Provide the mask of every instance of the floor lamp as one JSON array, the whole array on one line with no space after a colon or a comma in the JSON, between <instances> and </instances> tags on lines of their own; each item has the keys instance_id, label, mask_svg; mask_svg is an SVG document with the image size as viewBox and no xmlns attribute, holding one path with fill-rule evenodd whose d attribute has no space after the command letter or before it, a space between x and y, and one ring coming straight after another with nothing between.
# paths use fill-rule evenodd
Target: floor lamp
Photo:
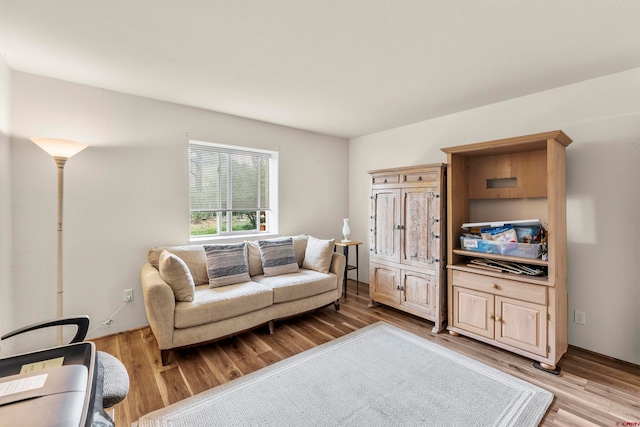
<instances>
[{"instance_id":1,"label":"floor lamp","mask_svg":"<svg viewBox=\"0 0 640 427\"><path fill-rule=\"evenodd\" d=\"M47 138L31 138L31 140L47 153L52 156L58 168L57 191L57 291L57 318L63 318L63 255L62 250L63 196L63 177L64 165L69 158L86 148L88 144L67 140ZM57 344L62 345L62 327L57 327Z\"/></svg>"}]
</instances>

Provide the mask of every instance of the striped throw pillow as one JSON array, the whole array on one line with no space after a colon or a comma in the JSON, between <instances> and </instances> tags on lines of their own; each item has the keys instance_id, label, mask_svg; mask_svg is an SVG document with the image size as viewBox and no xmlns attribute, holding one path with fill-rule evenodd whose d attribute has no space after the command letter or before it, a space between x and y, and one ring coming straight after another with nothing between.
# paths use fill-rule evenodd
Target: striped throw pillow
<instances>
[{"instance_id":1,"label":"striped throw pillow","mask_svg":"<svg viewBox=\"0 0 640 427\"><path fill-rule=\"evenodd\" d=\"M293 246L293 239L289 237L290 238L263 240L258 242L260 250L262 265L265 276L274 276L297 272L299 269Z\"/></svg>"},{"instance_id":2,"label":"striped throw pillow","mask_svg":"<svg viewBox=\"0 0 640 427\"><path fill-rule=\"evenodd\" d=\"M209 286L212 288L250 281L245 249L245 242L234 244L204 245L206 256L207 272L209 279Z\"/></svg>"}]
</instances>

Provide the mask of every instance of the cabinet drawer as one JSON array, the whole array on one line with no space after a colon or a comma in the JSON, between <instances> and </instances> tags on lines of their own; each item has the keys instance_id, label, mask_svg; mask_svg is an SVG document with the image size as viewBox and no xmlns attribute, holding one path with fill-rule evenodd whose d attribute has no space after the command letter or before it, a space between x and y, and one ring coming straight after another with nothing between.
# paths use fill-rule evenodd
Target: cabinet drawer
<instances>
[{"instance_id":1,"label":"cabinet drawer","mask_svg":"<svg viewBox=\"0 0 640 427\"><path fill-rule=\"evenodd\" d=\"M453 286L457 286L489 293L496 295L530 302L545 305L547 304L547 289L545 286L486 276L479 274L457 271L453 271Z\"/></svg>"},{"instance_id":2,"label":"cabinet drawer","mask_svg":"<svg viewBox=\"0 0 640 427\"><path fill-rule=\"evenodd\" d=\"M437 173L434 171L424 171L422 172L416 172L408 173L403 175L403 182L410 183L416 183L421 182L419 183L435 182L438 177Z\"/></svg>"},{"instance_id":3,"label":"cabinet drawer","mask_svg":"<svg viewBox=\"0 0 640 427\"><path fill-rule=\"evenodd\" d=\"M385 174L383 175L376 175L372 177L372 181L374 185L377 184L396 184L400 183L399 174Z\"/></svg>"}]
</instances>

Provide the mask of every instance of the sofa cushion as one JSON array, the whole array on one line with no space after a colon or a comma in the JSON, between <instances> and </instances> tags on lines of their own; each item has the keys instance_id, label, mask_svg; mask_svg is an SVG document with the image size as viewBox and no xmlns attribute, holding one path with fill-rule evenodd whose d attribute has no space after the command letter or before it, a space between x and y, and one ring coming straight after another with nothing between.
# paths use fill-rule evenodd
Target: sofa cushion
<instances>
[{"instance_id":1,"label":"sofa cushion","mask_svg":"<svg viewBox=\"0 0 640 427\"><path fill-rule=\"evenodd\" d=\"M162 279L172 288L176 301L193 301L195 290L195 285L191 274L185 262L177 256L163 249L159 259L159 272Z\"/></svg>"},{"instance_id":2,"label":"sofa cushion","mask_svg":"<svg viewBox=\"0 0 640 427\"><path fill-rule=\"evenodd\" d=\"M335 239L325 240L318 239L310 235L307 242L305 254L302 266L303 268L317 271L321 273L329 273L335 241Z\"/></svg>"},{"instance_id":3,"label":"sofa cushion","mask_svg":"<svg viewBox=\"0 0 640 427\"><path fill-rule=\"evenodd\" d=\"M251 276L261 275L264 274L262 267L262 262L260 253L260 249L257 241L248 241L246 246L247 248L247 257L250 277Z\"/></svg>"},{"instance_id":4,"label":"sofa cushion","mask_svg":"<svg viewBox=\"0 0 640 427\"><path fill-rule=\"evenodd\" d=\"M210 323L241 315L270 306L273 302L273 292L269 288L254 282L250 281L216 288L210 288L206 285L196 286L194 300L190 302L176 302L175 311L175 328L186 328Z\"/></svg>"},{"instance_id":5,"label":"sofa cushion","mask_svg":"<svg viewBox=\"0 0 640 427\"><path fill-rule=\"evenodd\" d=\"M301 235L291 236L292 239L295 256L299 267L302 267L303 260L305 255L306 248L309 235L307 234L299 234Z\"/></svg>"},{"instance_id":6,"label":"sofa cushion","mask_svg":"<svg viewBox=\"0 0 640 427\"><path fill-rule=\"evenodd\" d=\"M163 250L166 250L171 253L174 254L184 261L190 272L196 285L207 284L209 281L207 273L205 252L202 245L188 245L184 246L156 247L150 249L147 256L148 262L154 267L159 270L159 257Z\"/></svg>"},{"instance_id":7,"label":"sofa cushion","mask_svg":"<svg viewBox=\"0 0 640 427\"><path fill-rule=\"evenodd\" d=\"M214 287L225 286L238 283L250 281L246 256L245 242L229 244L205 245L206 261L210 287Z\"/></svg>"},{"instance_id":8,"label":"sofa cushion","mask_svg":"<svg viewBox=\"0 0 640 427\"><path fill-rule=\"evenodd\" d=\"M273 290L273 303L279 303L297 300L316 295L336 289L338 281L336 275L332 273L327 274L321 273L311 270L302 269L295 273L275 277L261 276L252 277L252 280Z\"/></svg>"},{"instance_id":9,"label":"sofa cushion","mask_svg":"<svg viewBox=\"0 0 640 427\"><path fill-rule=\"evenodd\" d=\"M276 276L296 272L300 269L295 256L292 237L287 238L264 240L258 242L260 249L263 270L265 276Z\"/></svg>"}]
</instances>

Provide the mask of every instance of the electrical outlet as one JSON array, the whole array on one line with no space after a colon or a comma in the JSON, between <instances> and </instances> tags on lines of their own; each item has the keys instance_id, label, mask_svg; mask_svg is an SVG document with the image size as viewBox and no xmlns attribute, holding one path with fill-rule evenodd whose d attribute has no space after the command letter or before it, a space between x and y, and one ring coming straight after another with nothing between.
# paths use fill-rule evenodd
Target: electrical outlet
<instances>
[{"instance_id":1,"label":"electrical outlet","mask_svg":"<svg viewBox=\"0 0 640 427\"><path fill-rule=\"evenodd\" d=\"M574 313L574 322L582 325L586 324L586 313L584 312L575 310Z\"/></svg>"},{"instance_id":2,"label":"electrical outlet","mask_svg":"<svg viewBox=\"0 0 640 427\"><path fill-rule=\"evenodd\" d=\"M126 302L130 302L134 300L133 294L133 290L131 289L127 289L125 290L124 291L124 301Z\"/></svg>"}]
</instances>

